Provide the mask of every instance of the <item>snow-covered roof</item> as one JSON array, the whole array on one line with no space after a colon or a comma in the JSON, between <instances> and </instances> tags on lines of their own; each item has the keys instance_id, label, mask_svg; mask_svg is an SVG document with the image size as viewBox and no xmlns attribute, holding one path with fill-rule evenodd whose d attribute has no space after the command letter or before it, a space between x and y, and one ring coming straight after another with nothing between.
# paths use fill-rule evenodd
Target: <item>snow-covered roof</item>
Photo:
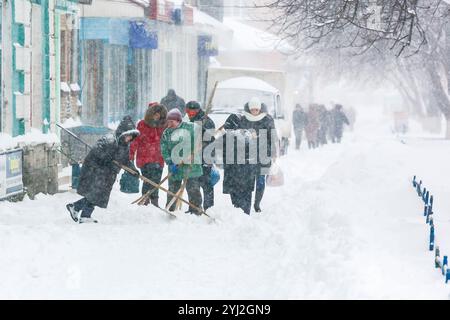
<instances>
[{"instance_id":1,"label":"snow-covered roof","mask_svg":"<svg viewBox=\"0 0 450 320\"><path fill-rule=\"evenodd\" d=\"M217 87L219 89L236 89L251 90L255 90L273 93L277 93L280 91L266 82L256 78L248 77L238 77L234 78L220 82Z\"/></svg>"},{"instance_id":2,"label":"snow-covered roof","mask_svg":"<svg viewBox=\"0 0 450 320\"><path fill-rule=\"evenodd\" d=\"M203 12L194 7L193 10L193 20L196 27L204 28L203 30L208 33L213 34L218 36L218 41L221 48L227 43L231 42L233 35L233 30L222 23L218 20Z\"/></svg>"},{"instance_id":3,"label":"snow-covered roof","mask_svg":"<svg viewBox=\"0 0 450 320\"><path fill-rule=\"evenodd\" d=\"M224 18L224 25L232 29L234 33L232 43L229 50L234 51L238 51L242 50L247 51L280 51L284 53L288 53L293 51L293 48L286 41L275 35L245 24L231 18Z\"/></svg>"}]
</instances>

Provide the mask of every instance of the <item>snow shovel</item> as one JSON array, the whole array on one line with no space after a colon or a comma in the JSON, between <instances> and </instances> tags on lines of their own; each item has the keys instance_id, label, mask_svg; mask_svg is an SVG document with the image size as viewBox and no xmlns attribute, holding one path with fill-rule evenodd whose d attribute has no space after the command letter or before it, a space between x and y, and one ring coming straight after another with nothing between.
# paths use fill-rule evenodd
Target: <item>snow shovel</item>
<instances>
[{"instance_id":1,"label":"snow shovel","mask_svg":"<svg viewBox=\"0 0 450 320\"><path fill-rule=\"evenodd\" d=\"M135 204L137 203L139 205L143 205L143 204L150 196L152 194L157 190L160 188L154 188L146 193L146 194L142 196L138 199L132 202L131 204ZM171 175L171 173L169 173L160 183L158 186L159 187L161 187L163 183L169 179Z\"/></svg>"},{"instance_id":2,"label":"snow shovel","mask_svg":"<svg viewBox=\"0 0 450 320\"><path fill-rule=\"evenodd\" d=\"M204 210L185 200L181 198L176 194L159 185L147 178L143 176L126 166L121 164L117 161L113 159L113 163L121 168L126 171L138 176L142 181L155 187L178 199L179 199L184 203L190 206L195 209L203 215L207 216L209 218L213 221L216 221L216 219L207 214ZM174 214L169 213L172 215Z\"/></svg>"},{"instance_id":3,"label":"snow shovel","mask_svg":"<svg viewBox=\"0 0 450 320\"><path fill-rule=\"evenodd\" d=\"M179 192L180 194L179 193L180 198L182 198L187 184L189 175L191 170L191 168L189 167L184 176L184 180ZM176 210L181 210L182 206L182 202L178 198L176 205Z\"/></svg>"}]
</instances>

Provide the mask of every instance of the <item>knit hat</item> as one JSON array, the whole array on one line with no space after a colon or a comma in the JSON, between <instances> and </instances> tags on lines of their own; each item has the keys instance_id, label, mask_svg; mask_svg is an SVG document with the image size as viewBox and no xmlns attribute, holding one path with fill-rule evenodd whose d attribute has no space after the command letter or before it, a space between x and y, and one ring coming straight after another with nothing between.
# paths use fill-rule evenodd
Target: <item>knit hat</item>
<instances>
[{"instance_id":1,"label":"knit hat","mask_svg":"<svg viewBox=\"0 0 450 320\"><path fill-rule=\"evenodd\" d=\"M254 109L261 110L262 104L260 100L256 97L255 97L251 99L249 103L249 108L250 110Z\"/></svg>"},{"instance_id":2,"label":"knit hat","mask_svg":"<svg viewBox=\"0 0 450 320\"><path fill-rule=\"evenodd\" d=\"M181 122L183 117L181 113L178 109L172 109L172 110L168 112L167 119L168 121L173 120Z\"/></svg>"},{"instance_id":3,"label":"knit hat","mask_svg":"<svg viewBox=\"0 0 450 320\"><path fill-rule=\"evenodd\" d=\"M202 108L201 107L199 103L195 101L191 101L186 104L186 109L198 110Z\"/></svg>"}]
</instances>

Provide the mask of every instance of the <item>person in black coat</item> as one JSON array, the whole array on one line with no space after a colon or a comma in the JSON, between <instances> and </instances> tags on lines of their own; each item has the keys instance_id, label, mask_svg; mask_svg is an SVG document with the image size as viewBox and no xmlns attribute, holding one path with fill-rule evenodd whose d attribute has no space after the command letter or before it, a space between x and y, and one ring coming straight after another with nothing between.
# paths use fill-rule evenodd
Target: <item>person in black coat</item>
<instances>
[{"instance_id":1,"label":"person in black coat","mask_svg":"<svg viewBox=\"0 0 450 320\"><path fill-rule=\"evenodd\" d=\"M350 125L350 123L347 117L343 111L343 109L342 105L338 104L337 104L333 110L331 112L331 120L332 118L331 126L331 130L332 142L335 143L341 143L342 138L343 136L344 124Z\"/></svg>"},{"instance_id":2,"label":"person in black coat","mask_svg":"<svg viewBox=\"0 0 450 320\"><path fill-rule=\"evenodd\" d=\"M204 153L205 149L209 145L214 142L214 136L210 141L206 141L203 139L207 130L215 130L215 124L211 118L202 110L200 105L197 101L192 101L187 103L186 108L186 113L192 123L197 123L201 126L202 130L202 157L203 175L199 178L200 186L203 190L203 207L205 211L210 208L214 206L214 186L211 185L211 172L213 164L212 159L207 159L210 161L206 161Z\"/></svg>"},{"instance_id":3,"label":"person in black coat","mask_svg":"<svg viewBox=\"0 0 450 320\"><path fill-rule=\"evenodd\" d=\"M224 160L224 170L223 193L230 194L232 202L234 206L240 208L247 214L251 213L252 195L256 185L256 190L254 208L256 212L261 212L260 204L264 194L265 188L265 176L268 172L276 153L274 149L277 138L273 139L272 134L276 132L273 118L267 114L267 107L258 100L254 98L251 102L245 105L243 116L233 114L226 120L224 128L226 132L224 140L224 152L223 156ZM258 148L250 148L250 145L256 145ZM233 146L227 145L232 142ZM240 155L244 156L242 160Z\"/></svg>"},{"instance_id":4,"label":"person in black coat","mask_svg":"<svg viewBox=\"0 0 450 320\"><path fill-rule=\"evenodd\" d=\"M324 145L328 143L327 139L327 135L330 130L331 123L331 119L330 112L326 109L325 105L319 105L319 123L318 138L318 142L320 145Z\"/></svg>"},{"instance_id":5,"label":"person in black coat","mask_svg":"<svg viewBox=\"0 0 450 320\"><path fill-rule=\"evenodd\" d=\"M250 148L246 150L246 165L242 166L243 172L241 172L242 179L249 182L249 188L245 188L240 195L240 199L241 207L245 213L250 214L252 196L252 192L255 191L254 211L261 212L260 206L265 190L265 185L266 177L272 164L273 159L276 158L276 144L278 140L276 132L274 119L267 113L267 106L256 98L252 98L250 102L245 105L244 110L244 114L240 123L240 128L246 136L250 137L249 142L257 144L256 155L251 153Z\"/></svg>"},{"instance_id":6,"label":"person in black coat","mask_svg":"<svg viewBox=\"0 0 450 320\"><path fill-rule=\"evenodd\" d=\"M135 126L131 117L127 116L121 122L116 131L101 138L97 142L85 158L81 171L77 193L83 197L81 200L66 206L73 220L80 223L95 222L91 217L95 207L107 208L112 189L121 168L112 162L115 161L127 166L137 172L134 164L129 161L129 145L135 138L139 136L139 131L135 130ZM78 216L81 211L81 217Z\"/></svg>"},{"instance_id":7,"label":"person in black coat","mask_svg":"<svg viewBox=\"0 0 450 320\"><path fill-rule=\"evenodd\" d=\"M171 89L169 89L167 95L161 100L161 104L167 108L167 111L171 111L173 109L177 109L181 112L184 117L185 113L185 103L184 99L183 99L176 94L175 90Z\"/></svg>"},{"instance_id":8,"label":"person in black coat","mask_svg":"<svg viewBox=\"0 0 450 320\"><path fill-rule=\"evenodd\" d=\"M306 112L303 109L300 104L297 104L295 109L293 113L293 125L296 138L296 149L298 150L300 149L303 135L303 132L306 126L308 121Z\"/></svg>"}]
</instances>

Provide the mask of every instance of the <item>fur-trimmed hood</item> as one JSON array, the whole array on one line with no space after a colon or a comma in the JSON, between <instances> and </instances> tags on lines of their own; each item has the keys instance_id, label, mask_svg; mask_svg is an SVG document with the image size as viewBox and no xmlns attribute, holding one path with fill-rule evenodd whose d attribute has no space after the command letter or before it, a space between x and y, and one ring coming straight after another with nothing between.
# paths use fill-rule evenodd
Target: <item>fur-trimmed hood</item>
<instances>
[{"instance_id":1,"label":"fur-trimmed hood","mask_svg":"<svg viewBox=\"0 0 450 320\"><path fill-rule=\"evenodd\" d=\"M138 137L140 136L140 132L138 130L134 129L123 132L118 138L119 145L120 144L126 144L128 143L125 143L125 139L127 136L131 136L132 138L132 139L128 144L132 142L133 141Z\"/></svg>"},{"instance_id":2,"label":"fur-trimmed hood","mask_svg":"<svg viewBox=\"0 0 450 320\"><path fill-rule=\"evenodd\" d=\"M154 104L156 105L149 106L146 112L144 119L145 124L146 124L151 127L156 127L160 128L165 127L167 120L167 116L168 112L166 107L160 104ZM161 115L161 119L159 121L155 121L154 122L153 117L157 112Z\"/></svg>"}]
</instances>

